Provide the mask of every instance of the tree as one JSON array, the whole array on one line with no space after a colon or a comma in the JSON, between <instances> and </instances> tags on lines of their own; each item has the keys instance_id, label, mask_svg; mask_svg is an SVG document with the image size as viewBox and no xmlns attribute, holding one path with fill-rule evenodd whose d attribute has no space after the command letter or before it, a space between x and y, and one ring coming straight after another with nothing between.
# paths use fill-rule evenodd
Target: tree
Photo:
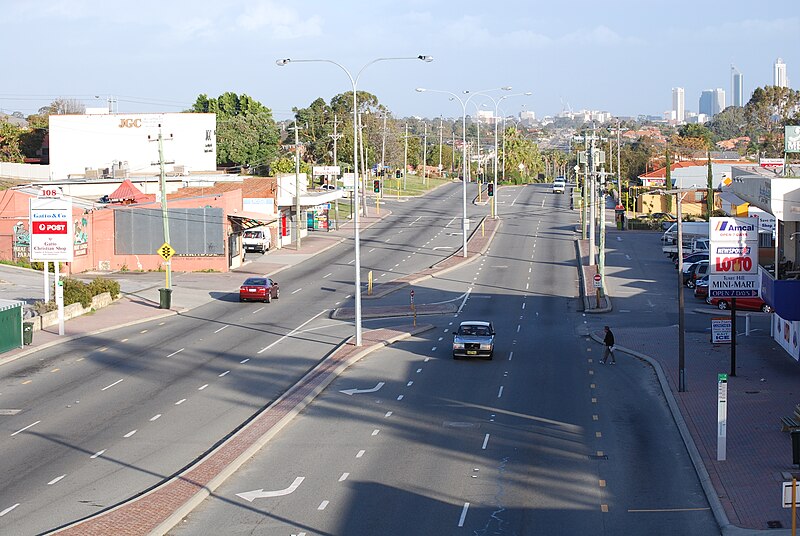
<instances>
[{"instance_id":1,"label":"tree","mask_svg":"<svg viewBox=\"0 0 800 536\"><path fill-rule=\"evenodd\" d=\"M215 113L217 124L216 134L217 142L217 164L223 166L255 166L269 163L277 156L280 140L278 129L270 109L245 94L239 95L231 92L227 92L214 99L204 94L199 95L189 112L202 113Z\"/></svg>"},{"instance_id":2,"label":"tree","mask_svg":"<svg viewBox=\"0 0 800 536\"><path fill-rule=\"evenodd\" d=\"M705 125L713 135L715 141L725 140L740 137L745 135L745 128L746 124L744 107L731 106L715 116Z\"/></svg>"},{"instance_id":3,"label":"tree","mask_svg":"<svg viewBox=\"0 0 800 536\"><path fill-rule=\"evenodd\" d=\"M85 105L81 102L75 99L60 98L55 99L50 105L39 109L39 115L55 115L78 114L85 114Z\"/></svg>"},{"instance_id":4,"label":"tree","mask_svg":"<svg viewBox=\"0 0 800 536\"><path fill-rule=\"evenodd\" d=\"M678 136L681 141L696 140L701 140L701 142L690 142L694 145L703 145L705 149L711 149L713 145L712 143L713 133L705 126L698 123L689 123L679 127L678 132Z\"/></svg>"},{"instance_id":5,"label":"tree","mask_svg":"<svg viewBox=\"0 0 800 536\"><path fill-rule=\"evenodd\" d=\"M544 162L537 144L523 137L519 131L514 127L510 127L504 132L506 153L505 158L505 176L516 184L531 182L531 178L537 177L538 174L544 172Z\"/></svg>"},{"instance_id":6,"label":"tree","mask_svg":"<svg viewBox=\"0 0 800 536\"><path fill-rule=\"evenodd\" d=\"M711 158L709 152L707 163L707 206L707 219L709 219L714 209L714 201L713 178Z\"/></svg>"},{"instance_id":7,"label":"tree","mask_svg":"<svg viewBox=\"0 0 800 536\"><path fill-rule=\"evenodd\" d=\"M800 92L787 87L767 86L755 90L750 100L745 106L744 114L751 140L758 149L767 156L780 156L783 152L783 128L793 117L797 117L800 104Z\"/></svg>"},{"instance_id":8,"label":"tree","mask_svg":"<svg viewBox=\"0 0 800 536\"><path fill-rule=\"evenodd\" d=\"M11 162L22 163L24 158L19 146L19 137L22 129L6 121L0 121L0 161L5 162Z\"/></svg>"}]
</instances>

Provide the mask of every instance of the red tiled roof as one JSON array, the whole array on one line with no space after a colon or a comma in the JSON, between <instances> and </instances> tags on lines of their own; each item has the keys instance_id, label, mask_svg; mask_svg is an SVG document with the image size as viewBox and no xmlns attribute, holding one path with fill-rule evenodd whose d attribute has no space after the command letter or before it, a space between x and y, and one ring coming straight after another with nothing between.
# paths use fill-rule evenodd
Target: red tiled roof
<instances>
[{"instance_id":1,"label":"red tiled roof","mask_svg":"<svg viewBox=\"0 0 800 536\"><path fill-rule=\"evenodd\" d=\"M131 201L138 202L146 200L151 200L155 196L144 194L134 186L129 179L125 179L115 191L111 194L109 194L109 199L113 201Z\"/></svg>"},{"instance_id":2,"label":"red tiled roof","mask_svg":"<svg viewBox=\"0 0 800 536\"><path fill-rule=\"evenodd\" d=\"M265 198L274 197L274 193L276 185L276 179L273 177L254 177L245 179L241 182L220 182L208 187L192 187L182 188L167 197L172 198L185 198L213 195L238 190L242 190L242 198Z\"/></svg>"},{"instance_id":3,"label":"red tiled roof","mask_svg":"<svg viewBox=\"0 0 800 536\"><path fill-rule=\"evenodd\" d=\"M707 167L707 160L690 160L688 161L683 161L672 163L670 167L671 171L675 171L677 169L691 167ZM666 167L661 168L639 176L641 178L666 178ZM743 162L739 160L716 160L712 159L712 164L729 164L733 165L742 164Z\"/></svg>"}]
</instances>

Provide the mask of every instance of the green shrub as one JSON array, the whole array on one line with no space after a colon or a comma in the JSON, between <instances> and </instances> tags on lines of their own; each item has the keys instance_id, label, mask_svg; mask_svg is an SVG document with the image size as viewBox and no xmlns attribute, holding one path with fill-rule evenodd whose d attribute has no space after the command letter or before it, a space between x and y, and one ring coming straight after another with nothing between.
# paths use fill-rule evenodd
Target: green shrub
<instances>
[{"instance_id":1,"label":"green shrub","mask_svg":"<svg viewBox=\"0 0 800 536\"><path fill-rule=\"evenodd\" d=\"M96 296L105 292L109 292L112 298L115 299L120 295L120 287L119 282L101 277L98 277L90 282L88 286L92 296Z\"/></svg>"},{"instance_id":2,"label":"green shrub","mask_svg":"<svg viewBox=\"0 0 800 536\"><path fill-rule=\"evenodd\" d=\"M62 280L63 284L64 305L69 305L75 303L80 303L84 308L88 308L91 305L92 295L88 285L79 280L70 278L66 278Z\"/></svg>"}]
</instances>

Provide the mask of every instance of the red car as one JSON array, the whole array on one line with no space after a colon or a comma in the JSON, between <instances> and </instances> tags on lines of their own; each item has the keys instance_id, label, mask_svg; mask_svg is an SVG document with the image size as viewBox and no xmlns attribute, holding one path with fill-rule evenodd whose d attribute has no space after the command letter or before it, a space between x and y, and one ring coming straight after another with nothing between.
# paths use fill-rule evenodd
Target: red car
<instances>
[{"instance_id":1,"label":"red car","mask_svg":"<svg viewBox=\"0 0 800 536\"><path fill-rule=\"evenodd\" d=\"M746 297L744 298L736 298L736 306L737 310L746 310L761 311L769 314L773 309L759 297ZM707 298L706 302L722 310L726 310L731 308L730 298Z\"/></svg>"},{"instance_id":2,"label":"red car","mask_svg":"<svg viewBox=\"0 0 800 536\"><path fill-rule=\"evenodd\" d=\"M279 287L277 282L265 277L252 277L245 280L241 286L239 292L239 301L256 300L270 303L273 298L278 300L279 296Z\"/></svg>"}]
</instances>

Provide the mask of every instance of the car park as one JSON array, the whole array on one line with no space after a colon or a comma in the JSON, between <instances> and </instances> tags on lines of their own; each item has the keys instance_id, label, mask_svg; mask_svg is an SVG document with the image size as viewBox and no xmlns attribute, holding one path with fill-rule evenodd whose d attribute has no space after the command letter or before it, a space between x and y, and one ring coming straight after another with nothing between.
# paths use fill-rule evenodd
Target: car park
<instances>
[{"instance_id":1,"label":"car park","mask_svg":"<svg viewBox=\"0 0 800 536\"><path fill-rule=\"evenodd\" d=\"M246 279L240 287L239 292L239 301L261 301L269 303L274 299L279 299L279 287L277 282L267 277L251 277Z\"/></svg>"},{"instance_id":2,"label":"car park","mask_svg":"<svg viewBox=\"0 0 800 536\"><path fill-rule=\"evenodd\" d=\"M708 273L709 265L708 259L691 264L688 269L683 272L683 284L689 288L694 288L696 281Z\"/></svg>"},{"instance_id":3,"label":"car park","mask_svg":"<svg viewBox=\"0 0 800 536\"><path fill-rule=\"evenodd\" d=\"M736 299L736 306L737 310L742 310L761 311L767 313L772 312L772 308L759 297L741 297ZM710 298L710 297L705 300L709 304L716 307L721 310L726 310L731 308L731 298Z\"/></svg>"},{"instance_id":4,"label":"car park","mask_svg":"<svg viewBox=\"0 0 800 536\"><path fill-rule=\"evenodd\" d=\"M458 359L462 357L481 357L491 360L493 356L495 332L492 323L487 321L463 321L459 326L458 330L453 333L454 337L453 342L453 358Z\"/></svg>"},{"instance_id":5,"label":"car park","mask_svg":"<svg viewBox=\"0 0 800 536\"><path fill-rule=\"evenodd\" d=\"M697 262L710 259L708 252L701 252L699 253L694 253L684 256L683 261L683 266L684 272L688 266ZM677 260L676 258L675 263L677 269Z\"/></svg>"}]
</instances>

